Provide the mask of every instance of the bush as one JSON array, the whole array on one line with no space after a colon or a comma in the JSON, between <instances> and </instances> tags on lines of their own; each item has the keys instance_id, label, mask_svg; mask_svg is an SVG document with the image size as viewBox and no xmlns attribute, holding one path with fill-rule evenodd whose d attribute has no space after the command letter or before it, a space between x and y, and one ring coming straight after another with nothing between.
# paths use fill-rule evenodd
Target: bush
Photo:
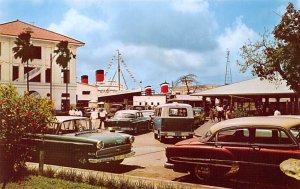
<instances>
[{"instance_id":1,"label":"bush","mask_svg":"<svg viewBox=\"0 0 300 189\"><path fill-rule=\"evenodd\" d=\"M27 145L22 143L22 139L30 137L29 133L35 134L36 133L43 133L46 126L52 118L52 104L47 98L34 98L25 93L24 96L19 95L15 87L11 85L0 84L0 180L5 183L10 180L17 180L23 177L26 170L26 161L30 159L29 154L32 149Z\"/></svg>"}]
</instances>

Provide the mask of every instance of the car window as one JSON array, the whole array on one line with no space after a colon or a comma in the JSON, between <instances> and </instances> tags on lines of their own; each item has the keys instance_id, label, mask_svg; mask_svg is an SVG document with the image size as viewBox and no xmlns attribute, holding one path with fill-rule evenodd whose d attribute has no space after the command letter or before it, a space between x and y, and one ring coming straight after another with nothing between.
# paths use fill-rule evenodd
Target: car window
<instances>
[{"instance_id":1,"label":"car window","mask_svg":"<svg viewBox=\"0 0 300 189\"><path fill-rule=\"evenodd\" d=\"M236 129L232 129L220 131L217 135L217 141L220 142L232 142L245 143L249 142L249 130L246 128L238 128Z\"/></svg>"},{"instance_id":2,"label":"car window","mask_svg":"<svg viewBox=\"0 0 300 189\"><path fill-rule=\"evenodd\" d=\"M258 128L256 129L255 130L255 136L254 141L255 143L266 144L293 144L293 142L291 138L284 132L286 131L275 129L262 128Z\"/></svg>"},{"instance_id":3,"label":"car window","mask_svg":"<svg viewBox=\"0 0 300 189\"><path fill-rule=\"evenodd\" d=\"M187 117L187 109L185 108L170 108L169 111L169 116L172 117Z\"/></svg>"},{"instance_id":4,"label":"car window","mask_svg":"<svg viewBox=\"0 0 300 189\"><path fill-rule=\"evenodd\" d=\"M82 119L80 120L71 120L65 121L59 124L56 124L58 134L63 134L76 132L81 131L89 130L90 128L90 123L88 119Z\"/></svg>"}]
</instances>

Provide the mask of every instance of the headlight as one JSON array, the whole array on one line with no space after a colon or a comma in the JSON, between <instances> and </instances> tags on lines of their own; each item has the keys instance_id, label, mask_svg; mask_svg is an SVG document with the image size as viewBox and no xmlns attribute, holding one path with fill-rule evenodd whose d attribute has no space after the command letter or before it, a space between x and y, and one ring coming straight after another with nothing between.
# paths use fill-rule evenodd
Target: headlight
<instances>
[{"instance_id":1,"label":"headlight","mask_svg":"<svg viewBox=\"0 0 300 189\"><path fill-rule=\"evenodd\" d=\"M133 143L135 139L134 136L130 136L129 138L129 142L132 144Z\"/></svg>"},{"instance_id":2,"label":"headlight","mask_svg":"<svg viewBox=\"0 0 300 189\"><path fill-rule=\"evenodd\" d=\"M96 146L98 150L101 150L104 146L104 142L102 141L98 141Z\"/></svg>"}]
</instances>

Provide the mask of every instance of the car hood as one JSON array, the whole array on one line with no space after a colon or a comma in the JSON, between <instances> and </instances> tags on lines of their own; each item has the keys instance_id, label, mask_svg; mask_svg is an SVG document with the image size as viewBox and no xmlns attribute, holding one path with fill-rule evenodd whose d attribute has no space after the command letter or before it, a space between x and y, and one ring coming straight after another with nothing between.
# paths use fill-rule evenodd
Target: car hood
<instances>
[{"instance_id":1,"label":"car hood","mask_svg":"<svg viewBox=\"0 0 300 189\"><path fill-rule=\"evenodd\" d=\"M85 132L73 133L72 135L76 137L76 138L80 138L89 140L94 141L103 141L106 147L118 145L125 144L129 142L129 139L130 135L121 133L108 132L104 131L106 132Z\"/></svg>"},{"instance_id":2,"label":"car hood","mask_svg":"<svg viewBox=\"0 0 300 189\"><path fill-rule=\"evenodd\" d=\"M179 142L175 144L175 146L179 146L190 145L197 145L202 144L204 143L200 142L200 138L199 137L195 137L193 138L184 140Z\"/></svg>"},{"instance_id":3,"label":"car hood","mask_svg":"<svg viewBox=\"0 0 300 189\"><path fill-rule=\"evenodd\" d=\"M106 121L110 122L114 122L119 121L121 122L126 121L130 121L134 119L132 118L113 118Z\"/></svg>"}]
</instances>

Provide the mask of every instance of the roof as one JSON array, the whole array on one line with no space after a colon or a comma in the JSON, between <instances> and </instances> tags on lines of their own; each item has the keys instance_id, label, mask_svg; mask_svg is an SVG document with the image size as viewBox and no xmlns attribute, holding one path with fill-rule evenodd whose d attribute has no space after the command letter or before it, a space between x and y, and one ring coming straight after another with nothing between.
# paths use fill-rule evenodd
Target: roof
<instances>
[{"instance_id":1,"label":"roof","mask_svg":"<svg viewBox=\"0 0 300 189\"><path fill-rule=\"evenodd\" d=\"M161 104L163 105L156 106L160 108L163 107L173 107L178 108L179 106L182 107L188 108L186 107L191 108L192 106L191 105L182 103L172 102L174 103Z\"/></svg>"},{"instance_id":2,"label":"roof","mask_svg":"<svg viewBox=\"0 0 300 189\"><path fill-rule=\"evenodd\" d=\"M32 39L43 40L59 42L60 41L67 41L71 44L82 46L84 45L84 43L80 41L52 31L45 29L26 23L19 20L14 21L1 24L0 25L0 35L10 36L17 37L19 34L27 29L32 31L33 32L31 35Z\"/></svg>"},{"instance_id":3,"label":"roof","mask_svg":"<svg viewBox=\"0 0 300 189\"><path fill-rule=\"evenodd\" d=\"M61 123L66 121L75 120L82 120L89 119L87 117L73 116L56 116L57 122Z\"/></svg>"},{"instance_id":4,"label":"roof","mask_svg":"<svg viewBox=\"0 0 300 189\"><path fill-rule=\"evenodd\" d=\"M294 90L293 92L287 85L286 81L284 79L280 82L272 82L268 80L262 80L259 78L256 78L248 80L239 82L207 90L192 94L194 96L214 96L235 95L264 95L285 94L294 94Z\"/></svg>"},{"instance_id":5,"label":"roof","mask_svg":"<svg viewBox=\"0 0 300 189\"><path fill-rule=\"evenodd\" d=\"M116 112L119 113L129 113L134 114L141 111L137 110L120 110Z\"/></svg>"},{"instance_id":6,"label":"roof","mask_svg":"<svg viewBox=\"0 0 300 189\"><path fill-rule=\"evenodd\" d=\"M175 98L171 99L168 100L170 101L202 101L202 96L198 96L184 95L176 95Z\"/></svg>"},{"instance_id":7,"label":"roof","mask_svg":"<svg viewBox=\"0 0 300 189\"><path fill-rule=\"evenodd\" d=\"M288 129L294 126L299 125L300 125L300 119L298 119L287 117L280 116L266 117L263 116L259 117L246 117L231 119L220 122L217 123L210 128L210 132L214 133L221 129L225 128L243 126L251 127L256 126L268 127L269 126L275 126L282 127Z\"/></svg>"}]
</instances>

